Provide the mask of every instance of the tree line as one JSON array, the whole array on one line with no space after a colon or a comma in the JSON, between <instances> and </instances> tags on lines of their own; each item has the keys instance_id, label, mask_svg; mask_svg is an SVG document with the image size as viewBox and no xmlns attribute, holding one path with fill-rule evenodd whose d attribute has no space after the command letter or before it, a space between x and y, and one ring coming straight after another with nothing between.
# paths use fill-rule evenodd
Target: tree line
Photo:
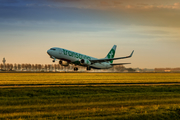
<instances>
[{"instance_id":1,"label":"tree line","mask_svg":"<svg viewBox=\"0 0 180 120\"><path fill-rule=\"evenodd\" d=\"M9 71L51 71L56 70L54 71L64 69L65 67L58 64L44 64L46 65L40 64L11 64L7 63L6 65L5 63L5 67L2 63L0 66L1 71L2 70ZM70 69L70 65L69 67L66 68Z\"/></svg>"},{"instance_id":2,"label":"tree line","mask_svg":"<svg viewBox=\"0 0 180 120\"><path fill-rule=\"evenodd\" d=\"M67 71L73 71L74 69L74 65L71 65L71 64L68 66L62 66L59 64L12 64L6 63L8 64L3 65L5 64L0 64L0 69L6 71L40 71L38 72L46 71L44 72L53 71L62 71L60 70ZM111 67L113 68L107 69L102 69L102 71L117 72L123 72L126 68L124 66L120 65L116 66ZM85 72L86 68L87 67L79 66L78 66L79 70L82 71L84 70Z\"/></svg>"}]
</instances>

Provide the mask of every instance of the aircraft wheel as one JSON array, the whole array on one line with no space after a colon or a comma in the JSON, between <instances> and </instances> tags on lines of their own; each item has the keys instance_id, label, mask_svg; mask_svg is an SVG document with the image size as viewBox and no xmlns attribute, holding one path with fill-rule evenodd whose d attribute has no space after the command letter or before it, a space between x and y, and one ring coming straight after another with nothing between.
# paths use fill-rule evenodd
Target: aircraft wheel
<instances>
[{"instance_id":1,"label":"aircraft wheel","mask_svg":"<svg viewBox=\"0 0 180 120\"><path fill-rule=\"evenodd\" d=\"M75 66L74 71L78 71L78 68L76 67Z\"/></svg>"},{"instance_id":2,"label":"aircraft wheel","mask_svg":"<svg viewBox=\"0 0 180 120\"><path fill-rule=\"evenodd\" d=\"M91 70L91 68L89 67L87 67L87 70Z\"/></svg>"}]
</instances>

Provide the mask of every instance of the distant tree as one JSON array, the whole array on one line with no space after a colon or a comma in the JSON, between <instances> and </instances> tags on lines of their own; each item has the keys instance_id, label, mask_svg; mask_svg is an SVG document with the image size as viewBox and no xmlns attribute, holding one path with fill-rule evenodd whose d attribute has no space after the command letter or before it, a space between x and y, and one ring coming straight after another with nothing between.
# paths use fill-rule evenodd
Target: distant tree
<instances>
[{"instance_id":1,"label":"distant tree","mask_svg":"<svg viewBox=\"0 0 180 120\"><path fill-rule=\"evenodd\" d=\"M49 65L48 63L48 69L50 72L51 67L50 63Z\"/></svg>"},{"instance_id":2,"label":"distant tree","mask_svg":"<svg viewBox=\"0 0 180 120\"><path fill-rule=\"evenodd\" d=\"M9 70L10 68L10 64L8 62L6 65L6 70Z\"/></svg>"},{"instance_id":3,"label":"distant tree","mask_svg":"<svg viewBox=\"0 0 180 120\"><path fill-rule=\"evenodd\" d=\"M42 64L38 64L38 66L37 66L39 71L41 71L42 66L40 65Z\"/></svg>"},{"instance_id":4,"label":"distant tree","mask_svg":"<svg viewBox=\"0 0 180 120\"><path fill-rule=\"evenodd\" d=\"M18 68L16 62L14 65L14 69L16 72L17 68Z\"/></svg>"},{"instance_id":5,"label":"distant tree","mask_svg":"<svg viewBox=\"0 0 180 120\"><path fill-rule=\"evenodd\" d=\"M10 64L9 66L9 70L12 71L13 67L13 64Z\"/></svg>"},{"instance_id":6,"label":"distant tree","mask_svg":"<svg viewBox=\"0 0 180 120\"><path fill-rule=\"evenodd\" d=\"M46 63L44 67L45 71L47 71L48 67L48 65Z\"/></svg>"},{"instance_id":7,"label":"distant tree","mask_svg":"<svg viewBox=\"0 0 180 120\"><path fill-rule=\"evenodd\" d=\"M28 66L29 68L28 64L25 64L24 67L27 72L28 70Z\"/></svg>"},{"instance_id":8,"label":"distant tree","mask_svg":"<svg viewBox=\"0 0 180 120\"><path fill-rule=\"evenodd\" d=\"M39 66L40 68L40 72L43 68L43 65L41 64Z\"/></svg>"},{"instance_id":9,"label":"distant tree","mask_svg":"<svg viewBox=\"0 0 180 120\"><path fill-rule=\"evenodd\" d=\"M23 70L25 69L25 64L21 64L22 71Z\"/></svg>"},{"instance_id":10,"label":"distant tree","mask_svg":"<svg viewBox=\"0 0 180 120\"><path fill-rule=\"evenodd\" d=\"M59 64L58 63L58 68L56 69L60 70L61 69L61 65Z\"/></svg>"},{"instance_id":11,"label":"distant tree","mask_svg":"<svg viewBox=\"0 0 180 120\"><path fill-rule=\"evenodd\" d=\"M56 72L58 68L58 64L54 64L54 66L55 72Z\"/></svg>"},{"instance_id":12,"label":"distant tree","mask_svg":"<svg viewBox=\"0 0 180 120\"><path fill-rule=\"evenodd\" d=\"M35 64L34 69L36 72L38 68L38 64L36 64Z\"/></svg>"},{"instance_id":13,"label":"distant tree","mask_svg":"<svg viewBox=\"0 0 180 120\"><path fill-rule=\"evenodd\" d=\"M67 66L67 71L71 70L70 69L70 65Z\"/></svg>"},{"instance_id":14,"label":"distant tree","mask_svg":"<svg viewBox=\"0 0 180 120\"><path fill-rule=\"evenodd\" d=\"M129 68L125 69L129 71L127 72L135 72L135 70L131 68Z\"/></svg>"},{"instance_id":15,"label":"distant tree","mask_svg":"<svg viewBox=\"0 0 180 120\"><path fill-rule=\"evenodd\" d=\"M32 64L31 67L31 68L34 72L35 69L35 66L36 65Z\"/></svg>"},{"instance_id":16,"label":"distant tree","mask_svg":"<svg viewBox=\"0 0 180 120\"><path fill-rule=\"evenodd\" d=\"M60 65L60 69L63 70L64 68L64 66Z\"/></svg>"},{"instance_id":17,"label":"distant tree","mask_svg":"<svg viewBox=\"0 0 180 120\"><path fill-rule=\"evenodd\" d=\"M41 67L41 71L44 71L45 67L42 63Z\"/></svg>"},{"instance_id":18,"label":"distant tree","mask_svg":"<svg viewBox=\"0 0 180 120\"><path fill-rule=\"evenodd\" d=\"M53 64L53 67L56 73L56 64Z\"/></svg>"},{"instance_id":19,"label":"distant tree","mask_svg":"<svg viewBox=\"0 0 180 120\"><path fill-rule=\"evenodd\" d=\"M21 69L21 65L19 64L17 65L19 72Z\"/></svg>"},{"instance_id":20,"label":"distant tree","mask_svg":"<svg viewBox=\"0 0 180 120\"><path fill-rule=\"evenodd\" d=\"M66 71L67 71L67 70L66 66L61 66L64 68L61 70Z\"/></svg>"},{"instance_id":21,"label":"distant tree","mask_svg":"<svg viewBox=\"0 0 180 120\"><path fill-rule=\"evenodd\" d=\"M4 65L2 64L0 64L0 68L3 69Z\"/></svg>"},{"instance_id":22,"label":"distant tree","mask_svg":"<svg viewBox=\"0 0 180 120\"><path fill-rule=\"evenodd\" d=\"M53 65L51 65L52 72L54 69L55 69Z\"/></svg>"},{"instance_id":23,"label":"distant tree","mask_svg":"<svg viewBox=\"0 0 180 120\"><path fill-rule=\"evenodd\" d=\"M28 64L28 68L30 72L31 70L31 66L32 68L31 64Z\"/></svg>"},{"instance_id":24,"label":"distant tree","mask_svg":"<svg viewBox=\"0 0 180 120\"><path fill-rule=\"evenodd\" d=\"M125 67L121 65L118 65L113 68L118 72L123 72L125 69Z\"/></svg>"},{"instance_id":25,"label":"distant tree","mask_svg":"<svg viewBox=\"0 0 180 120\"><path fill-rule=\"evenodd\" d=\"M115 70L115 66L114 66L111 68L107 69L108 72L114 72Z\"/></svg>"},{"instance_id":26,"label":"distant tree","mask_svg":"<svg viewBox=\"0 0 180 120\"><path fill-rule=\"evenodd\" d=\"M70 69L73 70L74 70L74 65L70 65ZM85 69L85 67L82 68Z\"/></svg>"}]
</instances>

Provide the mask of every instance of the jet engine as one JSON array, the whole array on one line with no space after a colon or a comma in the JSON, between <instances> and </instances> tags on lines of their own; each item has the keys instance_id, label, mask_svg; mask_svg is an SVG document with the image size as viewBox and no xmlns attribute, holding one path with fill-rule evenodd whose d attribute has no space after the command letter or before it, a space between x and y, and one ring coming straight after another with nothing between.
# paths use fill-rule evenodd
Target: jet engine
<instances>
[{"instance_id":1,"label":"jet engine","mask_svg":"<svg viewBox=\"0 0 180 120\"><path fill-rule=\"evenodd\" d=\"M65 61L59 61L59 64L63 66L69 66L69 62Z\"/></svg>"},{"instance_id":2,"label":"jet engine","mask_svg":"<svg viewBox=\"0 0 180 120\"><path fill-rule=\"evenodd\" d=\"M81 59L80 62L82 65L91 65L91 62L87 59Z\"/></svg>"}]
</instances>

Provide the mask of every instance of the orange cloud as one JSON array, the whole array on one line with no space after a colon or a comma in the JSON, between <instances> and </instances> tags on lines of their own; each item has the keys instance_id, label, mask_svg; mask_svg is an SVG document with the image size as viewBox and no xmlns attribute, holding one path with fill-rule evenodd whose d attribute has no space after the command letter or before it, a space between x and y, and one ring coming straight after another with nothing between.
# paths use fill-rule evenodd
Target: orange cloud
<instances>
[{"instance_id":1,"label":"orange cloud","mask_svg":"<svg viewBox=\"0 0 180 120\"><path fill-rule=\"evenodd\" d=\"M99 0L85 1L75 0L78 2L84 4L82 3L86 3L85 7L84 5L83 8L86 8L86 5L89 5L91 6L91 9L153 9L157 8L162 9L180 9L180 3L175 3L171 5L158 5L158 4L156 5L148 3L146 4L140 4L132 1L130 2L131 1L127 2L125 1L121 2L120 0ZM90 8L89 6L88 9ZM71 1L73 0L69 0Z\"/></svg>"},{"instance_id":2,"label":"orange cloud","mask_svg":"<svg viewBox=\"0 0 180 120\"><path fill-rule=\"evenodd\" d=\"M150 5L146 4L136 5L126 5L125 9L126 8L131 9L153 9L157 8L162 9L180 9L180 3L175 3L172 5Z\"/></svg>"},{"instance_id":3,"label":"orange cloud","mask_svg":"<svg viewBox=\"0 0 180 120\"><path fill-rule=\"evenodd\" d=\"M174 5L161 5L157 6L157 8L161 8L170 9L180 9L180 3L174 3Z\"/></svg>"},{"instance_id":4,"label":"orange cloud","mask_svg":"<svg viewBox=\"0 0 180 120\"><path fill-rule=\"evenodd\" d=\"M152 0L151 1L137 0L125 0L127 1L121 0L46 0L48 1L55 2L72 3L71 6L72 6L85 9L100 9L104 10L113 9L157 9L155 8L162 9L180 9L180 3L173 3L173 0L170 5L170 3L166 5L165 4L161 4L161 2Z\"/></svg>"}]
</instances>

